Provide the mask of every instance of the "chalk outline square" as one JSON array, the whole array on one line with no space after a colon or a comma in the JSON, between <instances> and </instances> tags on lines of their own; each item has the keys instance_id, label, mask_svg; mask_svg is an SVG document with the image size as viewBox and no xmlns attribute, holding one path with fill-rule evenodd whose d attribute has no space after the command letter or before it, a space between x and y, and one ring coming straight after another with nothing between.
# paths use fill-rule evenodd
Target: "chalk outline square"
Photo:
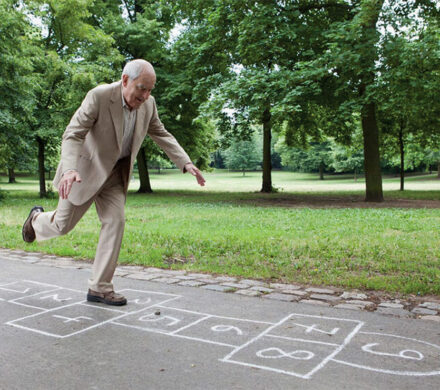
<instances>
[{"instance_id":1,"label":"chalk outline square","mask_svg":"<svg viewBox=\"0 0 440 390\"><path fill-rule=\"evenodd\" d=\"M21 325L15 323L33 317L44 315L50 312L54 312L70 306L87 304L87 301L81 300L83 301L76 302L55 308L49 309L13 320L6 322L5 324L44 335L57 338L67 338L75 335L106 324L134 313L139 313L155 305L146 306L136 311L123 312L123 311L97 305L87 305L87 306L101 310L105 310L120 313L119 316L98 323L86 328L71 333L66 335L60 335ZM131 291L155 294L168 296L171 297L162 301L158 302L158 304L162 304L180 298L180 295L141 290L129 289L128 288L120 291ZM63 287L55 286L61 289ZM56 291L55 289L50 291Z\"/></svg>"},{"instance_id":2,"label":"chalk outline square","mask_svg":"<svg viewBox=\"0 0 440 390\"><path fill-rule=\"evenodd\" d=\"M241 365L285 374L305 379L310 379L314 373L321 369L344 348L359 331L364 324L364 322L356 320L322 316L301 314L302 313L292 313L287 316L264 331L257 336L246 343L236 348L219 361L223 362ZM298 374L294 372L290 371L281 370L270 367L258 365L231 359L237 352L245 348L254 342L265 336L270 336L271 331L285 322L293 316L297 316L311 318L334 320L352 322L357 324L353 330L347 335L342 343L337 345L334 351L326 357L315 367L305 375ZM309 342L309 340L301 340L304 341Z\"/></svg>"}]
</instances>

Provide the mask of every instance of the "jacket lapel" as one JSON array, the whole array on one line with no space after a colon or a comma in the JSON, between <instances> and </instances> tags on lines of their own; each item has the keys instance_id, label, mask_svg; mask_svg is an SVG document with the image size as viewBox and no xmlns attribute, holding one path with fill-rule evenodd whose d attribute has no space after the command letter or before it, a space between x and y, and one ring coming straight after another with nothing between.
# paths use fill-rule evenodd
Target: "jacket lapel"
<instances>
[{"instance_id":1,"label":"jacket lapel","mask_svg":"<svg viewBox=\"0 0 440 390\"><path fill-rule=\"evenodd\" d=\"M110 100L110 111L112 119L114 126L115 133L117 141L118 150L120 151L122 146L123 126L123 114L122 101L121 82L118 82L113 89L112 94Z\"/></svg>"},{"instance_id":2,"label":"jacket lapel","mask_svg":"<svg viewBox=\"0 0 440 390\"><path fill-rule=\"evenodd\" d=\"M135 128L133 136L132 146L131 151L132 149L132 154L133 156L133 151L137 151L140 147L146 134L146 127L144 126L145 122L146 109L147 103L143 103L139 108L136 115L136 121Z\"/></svg>"}]
</instances>

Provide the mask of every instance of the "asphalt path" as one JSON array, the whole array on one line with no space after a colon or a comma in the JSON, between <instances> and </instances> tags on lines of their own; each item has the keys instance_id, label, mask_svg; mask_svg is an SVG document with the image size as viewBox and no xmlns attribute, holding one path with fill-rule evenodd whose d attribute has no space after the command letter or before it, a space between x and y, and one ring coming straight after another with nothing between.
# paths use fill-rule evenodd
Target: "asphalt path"
<instances>
[{"instance_id":1,"label":"asphalt path","mask_svg":"<svg viewBox=\"0 0 440 390\"><path fill-rule=\"evenodd\" d=\"M116 289L128 297L128 305L119 308L87 303L85 298L90 270L66 269L23 263L0 257L0 390L99 389L284 389L440 389L440 324L436 322L391 317L375 313L337 309L301 303L268 300L187 287L123 278L114 278Z\"/></svg>"}]
</instances>

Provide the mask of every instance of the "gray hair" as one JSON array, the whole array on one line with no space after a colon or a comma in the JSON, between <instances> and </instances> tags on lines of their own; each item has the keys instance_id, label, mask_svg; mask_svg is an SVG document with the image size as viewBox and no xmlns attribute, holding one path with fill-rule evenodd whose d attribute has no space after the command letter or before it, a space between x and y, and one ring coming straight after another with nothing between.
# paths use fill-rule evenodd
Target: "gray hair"
<instances>
[{"instance_id":1,"label":"gray hair","mask_svg":"<svg viewBox=\"0 0 440 390\"><path fill-rule=\"evenodd\" d=\"M131 61L126 64L123 70L122 75L127 75L131 80L135 80L136 79L144 72L150 72L154 74L154 69L150 63L149 62L142 59L137 59Z\"/></svg>"}]
</instances>

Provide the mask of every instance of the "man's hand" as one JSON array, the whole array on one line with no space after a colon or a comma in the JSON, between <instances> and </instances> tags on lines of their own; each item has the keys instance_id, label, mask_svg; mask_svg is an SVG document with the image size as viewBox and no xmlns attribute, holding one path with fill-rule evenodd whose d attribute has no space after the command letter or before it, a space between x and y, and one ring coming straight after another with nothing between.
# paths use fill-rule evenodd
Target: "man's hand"
<instances>
[{"instance_id":1,"label":"man's hand","mask_svg":"<svg viewBox=\"0 0 440 390\"><path fill-rule=\"evenodd\" d=\"M195 165L191 163L188 163L184 165L184 170L196 177L197 181L200 186L204 186L205 184L205 180L200 171Z\"/></svg>"},{"instance_id":2,"label":"man's hand","mask_svg":"<svg viewBox=\"0 0 440 390\"><path fill-rule=\"evenodd\" d=\"M73 182L77 182L79 183L81 182L81 178L78 172L73 170L64 173L59 185L58 189L60 197L63 199L67 199L68 196L70 192Z\"/></svg>"}]
</instances>

